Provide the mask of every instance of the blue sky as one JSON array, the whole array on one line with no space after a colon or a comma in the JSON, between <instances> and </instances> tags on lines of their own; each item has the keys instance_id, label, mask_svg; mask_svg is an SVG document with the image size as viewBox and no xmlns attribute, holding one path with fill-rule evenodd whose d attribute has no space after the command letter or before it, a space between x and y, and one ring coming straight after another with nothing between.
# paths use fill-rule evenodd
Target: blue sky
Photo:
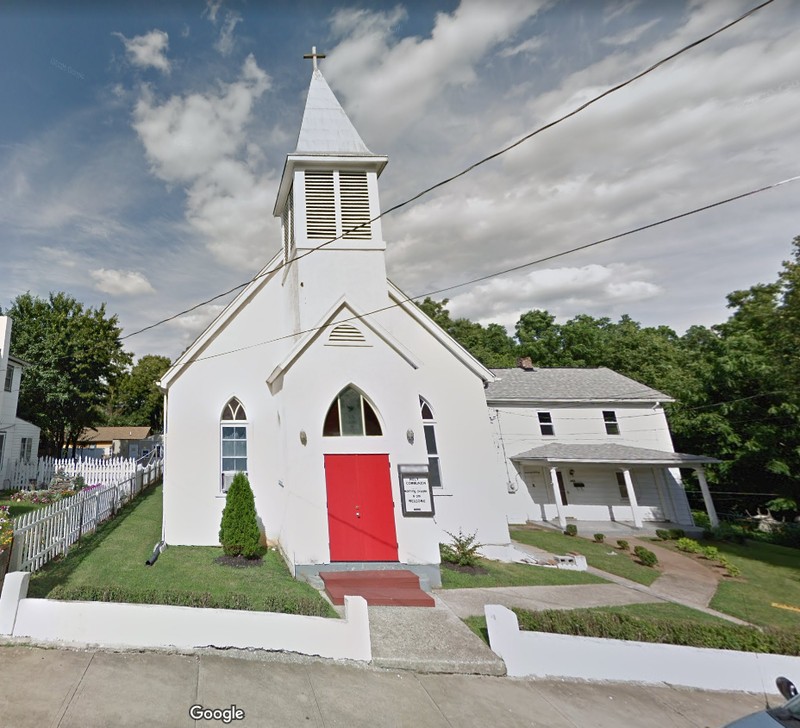
<instances>
[{"instance_id":1,"label":"blue sky","mask_svg":"<svg viewBox=\"0 0 800 728\"><path fill-rule=\"evenodd\" d=\"M252 277L279 247L279 224L271 213L284 156L294 148L312 67L301 58L314 45L328 56L320 67L368 146L391 159L380 183L385 208L477 160L736 17L756 3L740 2L486 0L406 3L233 2L107 3L5 2L0 8L0 204L0 307L22 292L66 291L93 307L105 301L127 334ZM795 1L778 0L739 25L512 152L384 220L389 276L412 296L524 262L799 174L800 32ZM625 312L646 324L684 328L725 320L725 293L774 278L799 229L799 182L670 225L449 294L453 313L512 326L521 311L545 307L562 319L581 313L617 317ZM224 300L125 342L132 352L178 355L219 311Z\"/></svg>"}]
</instances>

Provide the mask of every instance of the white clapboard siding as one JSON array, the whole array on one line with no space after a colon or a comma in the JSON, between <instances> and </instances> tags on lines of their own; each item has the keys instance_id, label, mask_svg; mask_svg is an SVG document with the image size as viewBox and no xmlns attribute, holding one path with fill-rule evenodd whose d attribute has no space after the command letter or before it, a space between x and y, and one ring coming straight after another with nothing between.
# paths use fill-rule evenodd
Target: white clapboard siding
<instances>
[{"instance_id":1,"label":"white clapboard siding","mask_svg":"<svg viewBox=\"0 0 800 728\"><path fill-rule=\"evenodd\" d=\"M160 477L163 471L163 461L158 460L115 483L81 491L74 495L50 504L39 510L25 514L14 519L14 536L9 571L35 571L55 557L66 552L81 536L94 531L99 524L114 516L117 510Z\"/></svg>"}]
</instances>

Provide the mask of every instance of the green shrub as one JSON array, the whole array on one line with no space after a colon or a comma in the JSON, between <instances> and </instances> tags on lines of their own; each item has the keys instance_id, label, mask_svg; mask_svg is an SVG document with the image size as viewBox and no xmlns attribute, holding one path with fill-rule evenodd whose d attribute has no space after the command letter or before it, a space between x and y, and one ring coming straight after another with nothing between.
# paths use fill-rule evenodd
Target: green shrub
<instances>
[{"instance_id":1,"label":"green shrub","mask_svg":"<svg viewBox=\"0 0 800 728\"><path fill-rule=\"evenodd\" d=\"M617 548L620 550L624 551L628 551L629 549L629 542L626 540L622 539L618 539L617 542Z\"/></svg>"},{"instance_id":2,"label":"green shrub","mask_svg":"<svg viewBox=\"0 0 800 728\"><path fill-rule=\"evenodd\" d=\"M576 524L568 524L565 529L564 533L569 536L577 536L578 530Z\"/></svg>"},{"instance_id":3,"label":"green shrub","mask_svg":"<svg viewBox=\"0 0 800 728\"><path fill-rule=\"evenodd\" d=\"M240 472L235 475L227 493L226 504L223 511L219 535L220 542L226 555L231 556L243 556L247 558L253 558L261 554L260 536L253 495L247 476Z\"/></svg>"},{"instance_id":4,"label":"green shrub","mask_svg":"<svg viewBox=\"0 0 800 728\"><path fill-rule=\"evenodd\" d=\"M658 538L665 541L670 539L670 532L665 529L658 529L654 532Z\"/></svg>"},{"instance_id":5,"label":"green shrub","mask_svg":"<svg viewBox=\"0 0 800 728\"><path fill-rule=\"evenodd\" d=\"M732 577L736 577L741 575L740 569L735 565L729 561L727 557L721 555L717 558L717 562L726 569L727 575Z\"/></svg>"},{"instance_id":6,"label":"green shrub","mask_svg":"<svg viewBox=\"0 0 800 728\"><path fill-rule=\"evenodd\" d=\"M653 567L658 564L658 560L656 554L650 550L642 546L636 546L634 549L634 553L642 564L649 567Z\"/></svg>"},{"instance_id":7,"label":"green shrub","mask_svg":"<svg viewBox=\"0 0 800 728\"><path fill-rule=\"evenodd\" d=\"M710 529L711 525L710 520L708 515L705 511L693 510L692 509L691 514L693 519L694 525L699 528L706 529Z\"/></svg>"},{"instance_id":8,"label":"green shrub","mask_svg":"<svg viewBox=\"0 0 800 728\"><path fill-rule=\"evenodd\" d=\"M317 616L329 616L330 612L327 603L322 599L288 593L270 595L263 599L253 599L242 593L228 593L221 596L214 596L207 592L179 591L171 591L152 589L140 589L133 587L109 586L101 587L88 585L76 586L57 585L48 593L48 598L61 600L84 601L119 602L137 604L156 604L205 608L230 609L273 612Z\"/></svg>"},{"instance_id":9,"label":"green shrub","mask_svg":"<svg viewBox=\"0 0 800 728\"><path fill-rule=\"evenodd\" d=\"M756 628L737 625L637 617L619 613L579 610L558 610L532 611L514 608L519 620L520 628L524 630L574 635L732 650L800 656L800 631L770 628L760 630Z\"/></svg>"},{"instance_id":10,"label":"green shrub","mask_svg":"<svg viewBox=\"0 0 800 728\"><path fill-rule=\"evenodd\" d=\"M719 549L714 546L705 546L701 548L700 553L703 558L714 561L718 560L719 556Z\"/></svg>"},{"instance_id":11,"label":"green shrub","mask_svg":"<svg viewBox=\"0 0 800 728\"><path fill-rule=\"evenodd\" d=\"M669 536L670 540L678 540L685 537L685 530L677 528L672 528L674 529L669 529Z\"/></svg>"},{"instance_id":12,"label":"green shrub","mask_svg":"<svg viewBox=\"0 0 800 728\"><path fill-rule=\"evenodd\" d=\"M478 566L479 558L478 550L484 545L476 541L476 533L465 535L460 529L457 535L449 532L445 532L452 538L452 544L440 544L440 555L443 562L464 566Z\"/></svg>"},{"instance_id":13,"label":"green shrub","mask_svg":"<svg viewBox=\"0 0 800 728\"><path fill-rule=\"evenodd\" d=\"M683 552L692 553L700 553L703 548L696 540L684 537L677 540L676 544L676 548Z\"/></svg>"},{"instance_id":14,"label":"green shrub","mask_svg":"<svg viewBox=\"0 0 800 728\"><path fill-rule=\"evenodd\" d=\"M746 529L737 524L722 521L716 528L712 530L714 540L724 541L741 544L746 543L746 538L750 535Z\"/></svg>"},{"instance_id":15,"label":"green shrub","mask_svg":"<svg viewBox=\"0 0 800 728\"><path fill-rule=\"evenodd\" d=\"M603 543L606 536L602 533L596 533L595 532L594 537L595 542L599 543Z\"/></svg>"}]
</instances>

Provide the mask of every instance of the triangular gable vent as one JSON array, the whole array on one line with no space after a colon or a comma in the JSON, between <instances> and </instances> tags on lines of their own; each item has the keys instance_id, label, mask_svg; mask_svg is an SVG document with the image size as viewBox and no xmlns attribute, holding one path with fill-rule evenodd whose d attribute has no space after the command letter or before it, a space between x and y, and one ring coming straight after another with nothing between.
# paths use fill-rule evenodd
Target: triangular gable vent
<instances>
[{"instance_id":1,"label":"triangular gable vent","mask_svg":"<svg viewBox=\"0 0 800 728\"><path fill-rule=\"evenodd\" d=\"M363 333L356 327L347 323L341 323L333 328L330 332L327 343L330 345L345 346L365 346L367 343Z\"/></svg>"}]
</instances>

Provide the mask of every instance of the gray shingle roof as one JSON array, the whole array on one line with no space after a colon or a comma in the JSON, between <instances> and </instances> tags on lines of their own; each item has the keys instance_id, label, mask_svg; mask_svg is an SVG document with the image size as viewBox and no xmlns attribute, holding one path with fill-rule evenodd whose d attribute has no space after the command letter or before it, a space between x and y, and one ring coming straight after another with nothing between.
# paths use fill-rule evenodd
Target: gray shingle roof
<instances>
[{"instance_id":1,"label":"gray shingle roof","mask_svg":"<svg viewBox=\"0 0 800 728\"><path fill-rule=\"evenodd\" d=\"M669 396L606 368L596 368L537 368L533 370L513 369L492 369L492 373L498 377L498 381L489 383L485 391L488 402L511 401L654 401L674 401Z\"/></svg>"},{"instance_id":2,"label":"gray shingle roof","mask_svg":"<svg viewBox=\"0 0 800 728\"><path fill-rule=\"evenodd\" d=\"M648 449L616 444L573 444L549 443L512 456L511 460L517 461L578 462L629 464L695 465L707 463L717 463L721 461L709 457Z\"/></svg>"}]
</instances>

